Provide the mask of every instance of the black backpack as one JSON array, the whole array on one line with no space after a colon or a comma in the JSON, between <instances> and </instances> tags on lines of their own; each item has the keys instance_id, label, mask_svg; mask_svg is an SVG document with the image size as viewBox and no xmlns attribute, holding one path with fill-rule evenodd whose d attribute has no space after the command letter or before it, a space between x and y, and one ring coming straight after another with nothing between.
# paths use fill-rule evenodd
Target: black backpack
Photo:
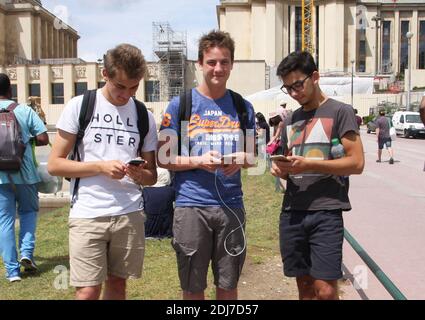
<instances>
[{"instance_id":1,"label":"black backpack","mask_svg":"<svg viewBox=\"0 0 425 320\"><path fill-rule=\"evenodd\" d=\"M81 161L80 155L78 151L78 148L85 134L85 131L92 119L96 100L97 89L93 90L89 90L84 93L82 104L79 116L79 127L76 140L73 151L69 158L71 160ZM144 140L149 130L149 118L146 106L141 102L135 99L136 109L138 118L137 125L140 137L140 141L138 147L137 153L140 157L142 150ZM74 201L77 194L80 178L76 178L73 190L73 194L71 202L71 208L75 201Z\"/></svg>"},{"instance_id":2,"label":"black backpack","mask_svg":"<svg viewBox=\"0 0 425 320\"><path fill-rule=\"evenodd\" d=\"M178 132L178 155L181 156L182 134L185 140L189 139L188 138L187 128L181 126L181 121L189 121L192 114L192 90L188 90L180 95L179 110L179 116L180 132ZM235 107L237 112L240 123L240 127L243 133L246 138L246 129L248 120L248 116L246 106L243 97L239 94L229 89L228 89L230 93ZM246 149L246 139L244 139L244 152Z\"/></svg>"},{"instance_id":3,"label":"black backpack","mask_svg":"<svg viewBox=\"0 0 425 320\"><path fill-rule=\"evenodd\" d=\"M8 108L0 110L0 171L8 171L12 172L20 170L23 159L26 146L23 141L21 127L15 116L14 111L18 104L13 102Z\"/></svg>"}]
</instances>

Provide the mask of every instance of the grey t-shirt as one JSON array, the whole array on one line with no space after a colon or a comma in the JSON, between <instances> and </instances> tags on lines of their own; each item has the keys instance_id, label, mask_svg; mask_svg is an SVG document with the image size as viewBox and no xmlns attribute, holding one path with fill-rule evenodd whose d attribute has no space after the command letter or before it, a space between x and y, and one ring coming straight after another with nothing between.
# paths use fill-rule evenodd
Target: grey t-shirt
<instances>
[{"instance_id":1,"label":"grey t-shirt","mask_svg":"<svg viewBox=\"0 0 425 320\"><path fill-rule=\"evenodd\" d=\"M390 138L390 134L389 129L390 131L390 126L389 119L385 116L381 116L377 119L376 124L377 128L379 128L379 138L383 139L384 138Z\"/></svg>"},{"instance_id":2,"label":"grey t-shirt","mask_svg":"<svg viewBox=\"0 0 425 320\"><path fill-rule=\"evenodd\" d=\"M330 154L332 139L337 138L341 139L346 133L351 131L359 133L353 107L330 98L318 108L309 112L305 112L302 107L296 110L285 122L282 138L285 154L298 155L310 159L327 160L332 158ZM351 210L347 189L343 177L315 172L305 172L300 174L289 176L283 204L283 210L306 210L310 211L323 210Z\"/></svg>"}]
</instances>

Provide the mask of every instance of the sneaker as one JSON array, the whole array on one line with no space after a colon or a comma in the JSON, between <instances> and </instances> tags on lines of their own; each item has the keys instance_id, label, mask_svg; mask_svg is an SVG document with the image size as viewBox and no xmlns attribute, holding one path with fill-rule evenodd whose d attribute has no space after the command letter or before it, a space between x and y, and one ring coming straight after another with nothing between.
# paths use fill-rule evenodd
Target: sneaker
<instances>
[{"instance_id":1,"label":"sneaker","mask_svg":"<svg viewBox=\"0 0 425 320\"><path fill-rule=\"evenodd\" d=\"M391 158L390 157L389 164L394 164L394 160L395 159Z\"/></svg>"},{"instance_id":2,"label":"sneaker","mask_svg":"<svg viewBox=\"0 0 425 320\"><path fill-rule=\"evenodd\" d=\"M22 257L20 261L21 266L24 267L24 271L27 272L34 272L38 271L38 268L34 262L34 261L29 258L25 257Z\"/></svg>"},{"instance_id":3,"label":"sneaker","mask_svg":"<svg viewBox=\"0 0 425 320\"><path fill-rule=\"evenodd\" d=\"M382 161L380 160L376 160L377 163L380 163Z\"/></svg>"},{"instance_id":4,"label":"sneaker","mask_svg":"<svg viewBox=\"0 0 425 320\"><path fill-rule=\"evenodd\" d=\"M20 276L10 276L12 277L8 277L7 280L12 283L14 282L18 282L22 280Z\"/></svg>"}]
</instances>

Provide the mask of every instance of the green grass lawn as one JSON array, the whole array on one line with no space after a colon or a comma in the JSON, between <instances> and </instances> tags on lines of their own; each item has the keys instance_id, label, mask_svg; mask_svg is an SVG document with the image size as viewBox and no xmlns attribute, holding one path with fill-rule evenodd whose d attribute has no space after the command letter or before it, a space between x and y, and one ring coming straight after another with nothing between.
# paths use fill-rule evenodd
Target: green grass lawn
<instances>
[{"instance_id":1,"label":"green grass lawn","mask_svg":"<svg viewBox=\"0 0 425 320\"><path fill-rule=\"evenodd\" d=\"M5 270L2 262L0 262L0 299L28 299L32 300L45 299L74 299L74 288L68 286L67 270L69 270L68 251L68 229L67 225L68 213L68 208L62 208L41 215L38 222L35 258L40 270L37 274L30 276L24 276L22 281L18 283L9 283L5 278ZM248 244L247 259L255 263L262 263L269 257L278 254L278 221L282 195L274 192L274 178L269 174L250 176L244 173L243 178L245 205L247 213L247 226L246 230ZM143 274L141 279L128 281L128 299L180 299L181 297L174 251L171 247L169 238L162 240L147 240ZM209 299L215 296L210 273L209 280L209 287L206 294Z\"/></svg>"}]
</instances>

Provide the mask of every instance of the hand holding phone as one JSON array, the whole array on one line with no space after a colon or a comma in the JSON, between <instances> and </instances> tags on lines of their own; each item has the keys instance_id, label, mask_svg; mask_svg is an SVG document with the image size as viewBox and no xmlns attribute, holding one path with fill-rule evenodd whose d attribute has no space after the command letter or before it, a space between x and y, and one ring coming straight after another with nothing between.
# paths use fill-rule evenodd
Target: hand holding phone
<instances>
[{"instance_id":1,"label":"hand holding phone","mask_svg":"<svg viewBox=\"0 0 425 320\"><path fill-rule=\"evenodd\" d=\"M291 162L291 160L289 160L286 156L282 155L271 155L270 158L272 161L276 161Z\"/></svg>"},{"instance_id":2,"label":"hand holding phone","mask_svg":"<svg viewBox=\"0 0 425 320\"><path fill-rule=\"evenodd\" d=\"M235 162L237 157L235 156L237 155L228 154L230 155L223 155L221 158L221 162L224 164L231 164Z\"/></svg>"},{"instance_id":3,"label":"hand holding phone","mask_svg":"<svg viewBox=\"0 0 425 320\"><path fill-rule=\"evenodd\" d=\"M137 166L145 163L146 161L144 159L140 158L135 158L137 159L133 159L127 162L128 165L133 165Z\"/></svg>"}]
</instances>

